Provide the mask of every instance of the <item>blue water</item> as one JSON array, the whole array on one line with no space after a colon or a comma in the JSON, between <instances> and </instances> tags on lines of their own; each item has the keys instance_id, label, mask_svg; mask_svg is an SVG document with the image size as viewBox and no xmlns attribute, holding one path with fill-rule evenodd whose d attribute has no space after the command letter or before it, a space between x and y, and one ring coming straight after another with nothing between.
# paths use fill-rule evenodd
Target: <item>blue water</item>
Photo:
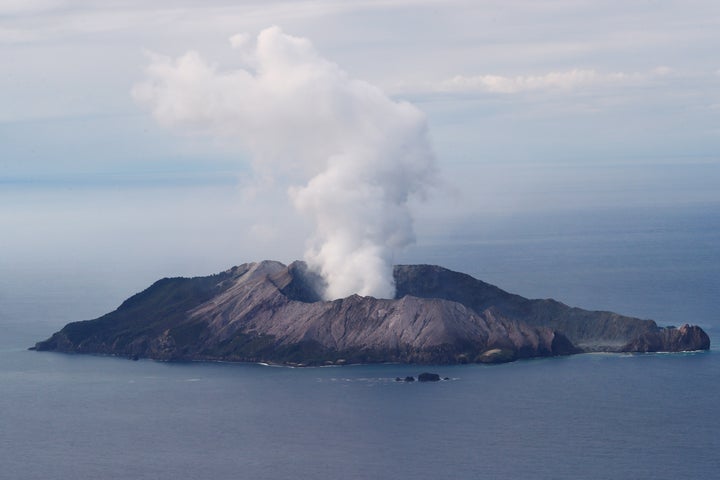
<instances>
[{"instance_id":1,"label":"blue water","mask_svg":"<svg viewBox=\"0 0 720 480\"><path fill-rule=\"evenodd\" d=\"M524 361L498 366L430 367L387 365L297 369L235 364L176 364L26 351L27 347L71 320L89 318L115 307L124 297L148 285L148 271L115 270L113 283L103 279L108 273L96 265L0 263L0 478L212 479L521 478L558 479L664 479L717 477L720 467L720 409L720 352L716 351L720 330L716 307L720 284L720 212L716 204L669 210L600 211L481 221L475 230L450 231L424 238L398 261L436 263L471 274L527 297L554 297L574 306L607 309L658 320L662 324L697 323L707 329L715 343L712 351L703 353L639 355L591 355ZM395 376L417 375L427 369L452 379L435 384L395 383Z\"/></svg>"}]
</instances>

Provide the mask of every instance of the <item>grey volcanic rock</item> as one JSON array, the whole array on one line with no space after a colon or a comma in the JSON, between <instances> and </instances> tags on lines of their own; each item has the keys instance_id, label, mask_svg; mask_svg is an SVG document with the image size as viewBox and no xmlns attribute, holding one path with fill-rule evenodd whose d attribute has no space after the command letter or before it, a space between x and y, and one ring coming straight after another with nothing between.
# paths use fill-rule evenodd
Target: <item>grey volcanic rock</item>
<instances>
[{"instance_id":1,"label":"grey volcanic rock","mask_svg":"<svg viewBox=\"0 0 720 480\"><path fill-rule=\"evenodd\" d=\"M317 293L323 282L300 261L287 266L277 262L267 261L242 265L209 277L163 279L125 301L118 309L95 320L70 323L47 340L36 344L35 349L142 357L164 360L215 360L261 362L309 365L381 362L425 363L463 363L474 361L493 363L531 357L561 355L590 350L615 351L673 351L709 348L709 339L699 327L659 328L654 322L626 317L608 312L592 312L571 308L553 300L528 300L463 274L432 266L397 266L395 272L398 294L397 299L379 299L355 295L334 301L321 301Z\"/></svg>"},{"instance_id":2,"label":"grey volcanic rock","mask_svg":"<svg viewBox=\"0 0 720 480\"><path fill-rule=\"evenodd\" d=\"M507 363L516 360L514 352L510 350L500 349L492 349L482 353L482 354L477 357L476 361L479 363L493 364L502 363Z\"/></svg>"},{"instance_id":3,"label":"grey volcanic rock","mask_svg":"<svg viewBox=\"0 0 720 480\"><path fill-rule=\"evenodd\" d=\"M422 372L418 377L418 381L421 382L433 382L440 381L441 379L439 374L432 373L426 372Z\"/></svg>"},{"instance_id":4,"label":"grey volcanic rock","mask_svg":"<svg viewBox=\"0 0 720 480\"><path fill-rule=\"evenodd\" d=\"M623 351L632 352L646 352L669 351L673 352L682 351L705 350L710 349L710 340L707 334L703 330L696 326L691 326L686 324L678 328L662 328L656 331L648 332L643 334L627 344L623 347Z\"/></svg>"},{"instance_id":5,"label":"grey volcanic rock","mask_svg":"<svg viewBox=\"0 0 720 480\"><path fill-rule=\"evenodd\" d=\"M394 267L398 296L411 295L422 298L440 298L457 302L477 312L491 312L504 318L530 325L546 327L560 333L575 346L585 352L635 352L705 350L709 349L709 337L698 327L687 327L691 330L676 329L672 327L660 328L654 321L635 318L604 311L589 311L571 307L552 299L541 299L531 300L505 291L467 275L431 265L402 265Z\"/></svg>"}]
</instances>

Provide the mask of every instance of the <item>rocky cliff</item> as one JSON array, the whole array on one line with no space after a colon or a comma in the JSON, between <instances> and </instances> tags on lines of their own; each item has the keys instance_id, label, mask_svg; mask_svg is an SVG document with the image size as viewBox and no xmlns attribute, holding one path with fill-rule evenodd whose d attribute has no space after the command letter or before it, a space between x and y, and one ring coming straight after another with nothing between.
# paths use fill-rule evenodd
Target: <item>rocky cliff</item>
<instances>
[{"instance_id":1,"label":"rocky cliff","mask_svg":"<svg viewBox=\"0 0 720 480\"><path fill-rule=\"evenodd\" d=\"M37 350L120 355L168 360L215 360L261 362L307 365L382 362L431 363L502 362L520 358L561 355L590 351L637 352L709 349L709 338L699 327L661 328L652 321L627 317L609 312L594 312L573 308L553 300L528 300L463 274L432 265L396 266L397 298L389 299L353 296L333 301L321 301L317 293L321 280L300 261L287 266L278 262L266 261L239 266L209 277L163 279L125 301L114 311L94 320L70 323L46 341L35 344Z\"/></svg>"}]
</instances>

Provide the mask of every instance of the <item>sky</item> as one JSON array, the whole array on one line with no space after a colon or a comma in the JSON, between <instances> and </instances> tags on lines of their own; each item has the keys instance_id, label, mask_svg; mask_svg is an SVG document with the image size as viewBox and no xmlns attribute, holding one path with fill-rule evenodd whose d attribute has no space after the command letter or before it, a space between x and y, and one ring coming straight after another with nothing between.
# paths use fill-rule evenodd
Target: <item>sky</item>
<instances>
[{"instance_id":1,"label":"sky","mask_svg":"<svg viewBox=\"0 0 720 480\"><path fill-rule=\"evenodd\" d=\"M395 1L130 1L0 0L0 208L1 249L20 255L52 255L48 240L70 256L106 258L122 244L127 256L163 254L169 247L175 257L207 252L213 267L235 260L300 258L317 230L287 192L299 180L277 168L271 176L257 170L256 152L240 141L242 129L224 135L160 122L152 105L133 92L153 75L149 70L160 58L172 62L193 51L216 74L239 71L248 61L236 44L275 26L287 35L308 40L319 57L340 69L347 77L379 89L392 102L410 105L424 115L437 175L425 195L410 195L408 202L418 240L448 229L460 229L485 216L508 216L549 211L720 203L720 164L720 4L715 1L512 1L399 0Z\"/></svg>"}]
</instances>

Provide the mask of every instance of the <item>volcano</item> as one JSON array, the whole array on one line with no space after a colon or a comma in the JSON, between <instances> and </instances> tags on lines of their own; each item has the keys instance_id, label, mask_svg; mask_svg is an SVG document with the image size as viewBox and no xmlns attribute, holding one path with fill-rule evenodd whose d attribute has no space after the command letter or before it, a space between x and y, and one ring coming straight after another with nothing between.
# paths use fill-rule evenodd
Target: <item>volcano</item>
<instances>
[{"instance_id":1,"label":"volcano","mask_svg":"<svg viewBox=\"0 0 720 480\"><path fill-rule=\"evenodd\" d=\"M117 309L96 319L70 323L46 340L37 343L32 350L100 354L171 361L214 361L257 362L291 365L317 365L388 362L434 364L497 363L526 358L565 355L587 352L672 352L710 349L710 338L698 326L660 327L655 322L604 311L590 311L568 306L553 299L526 299L462 273L431 265L396 265L393 270L397 296L390 300L355 295L332 301L323 301L318 293L324 282L301 261L286 265L272 260L240 265L215 275L191 278L165 278L123 302Z\"/></svg>"}]
</instances>

